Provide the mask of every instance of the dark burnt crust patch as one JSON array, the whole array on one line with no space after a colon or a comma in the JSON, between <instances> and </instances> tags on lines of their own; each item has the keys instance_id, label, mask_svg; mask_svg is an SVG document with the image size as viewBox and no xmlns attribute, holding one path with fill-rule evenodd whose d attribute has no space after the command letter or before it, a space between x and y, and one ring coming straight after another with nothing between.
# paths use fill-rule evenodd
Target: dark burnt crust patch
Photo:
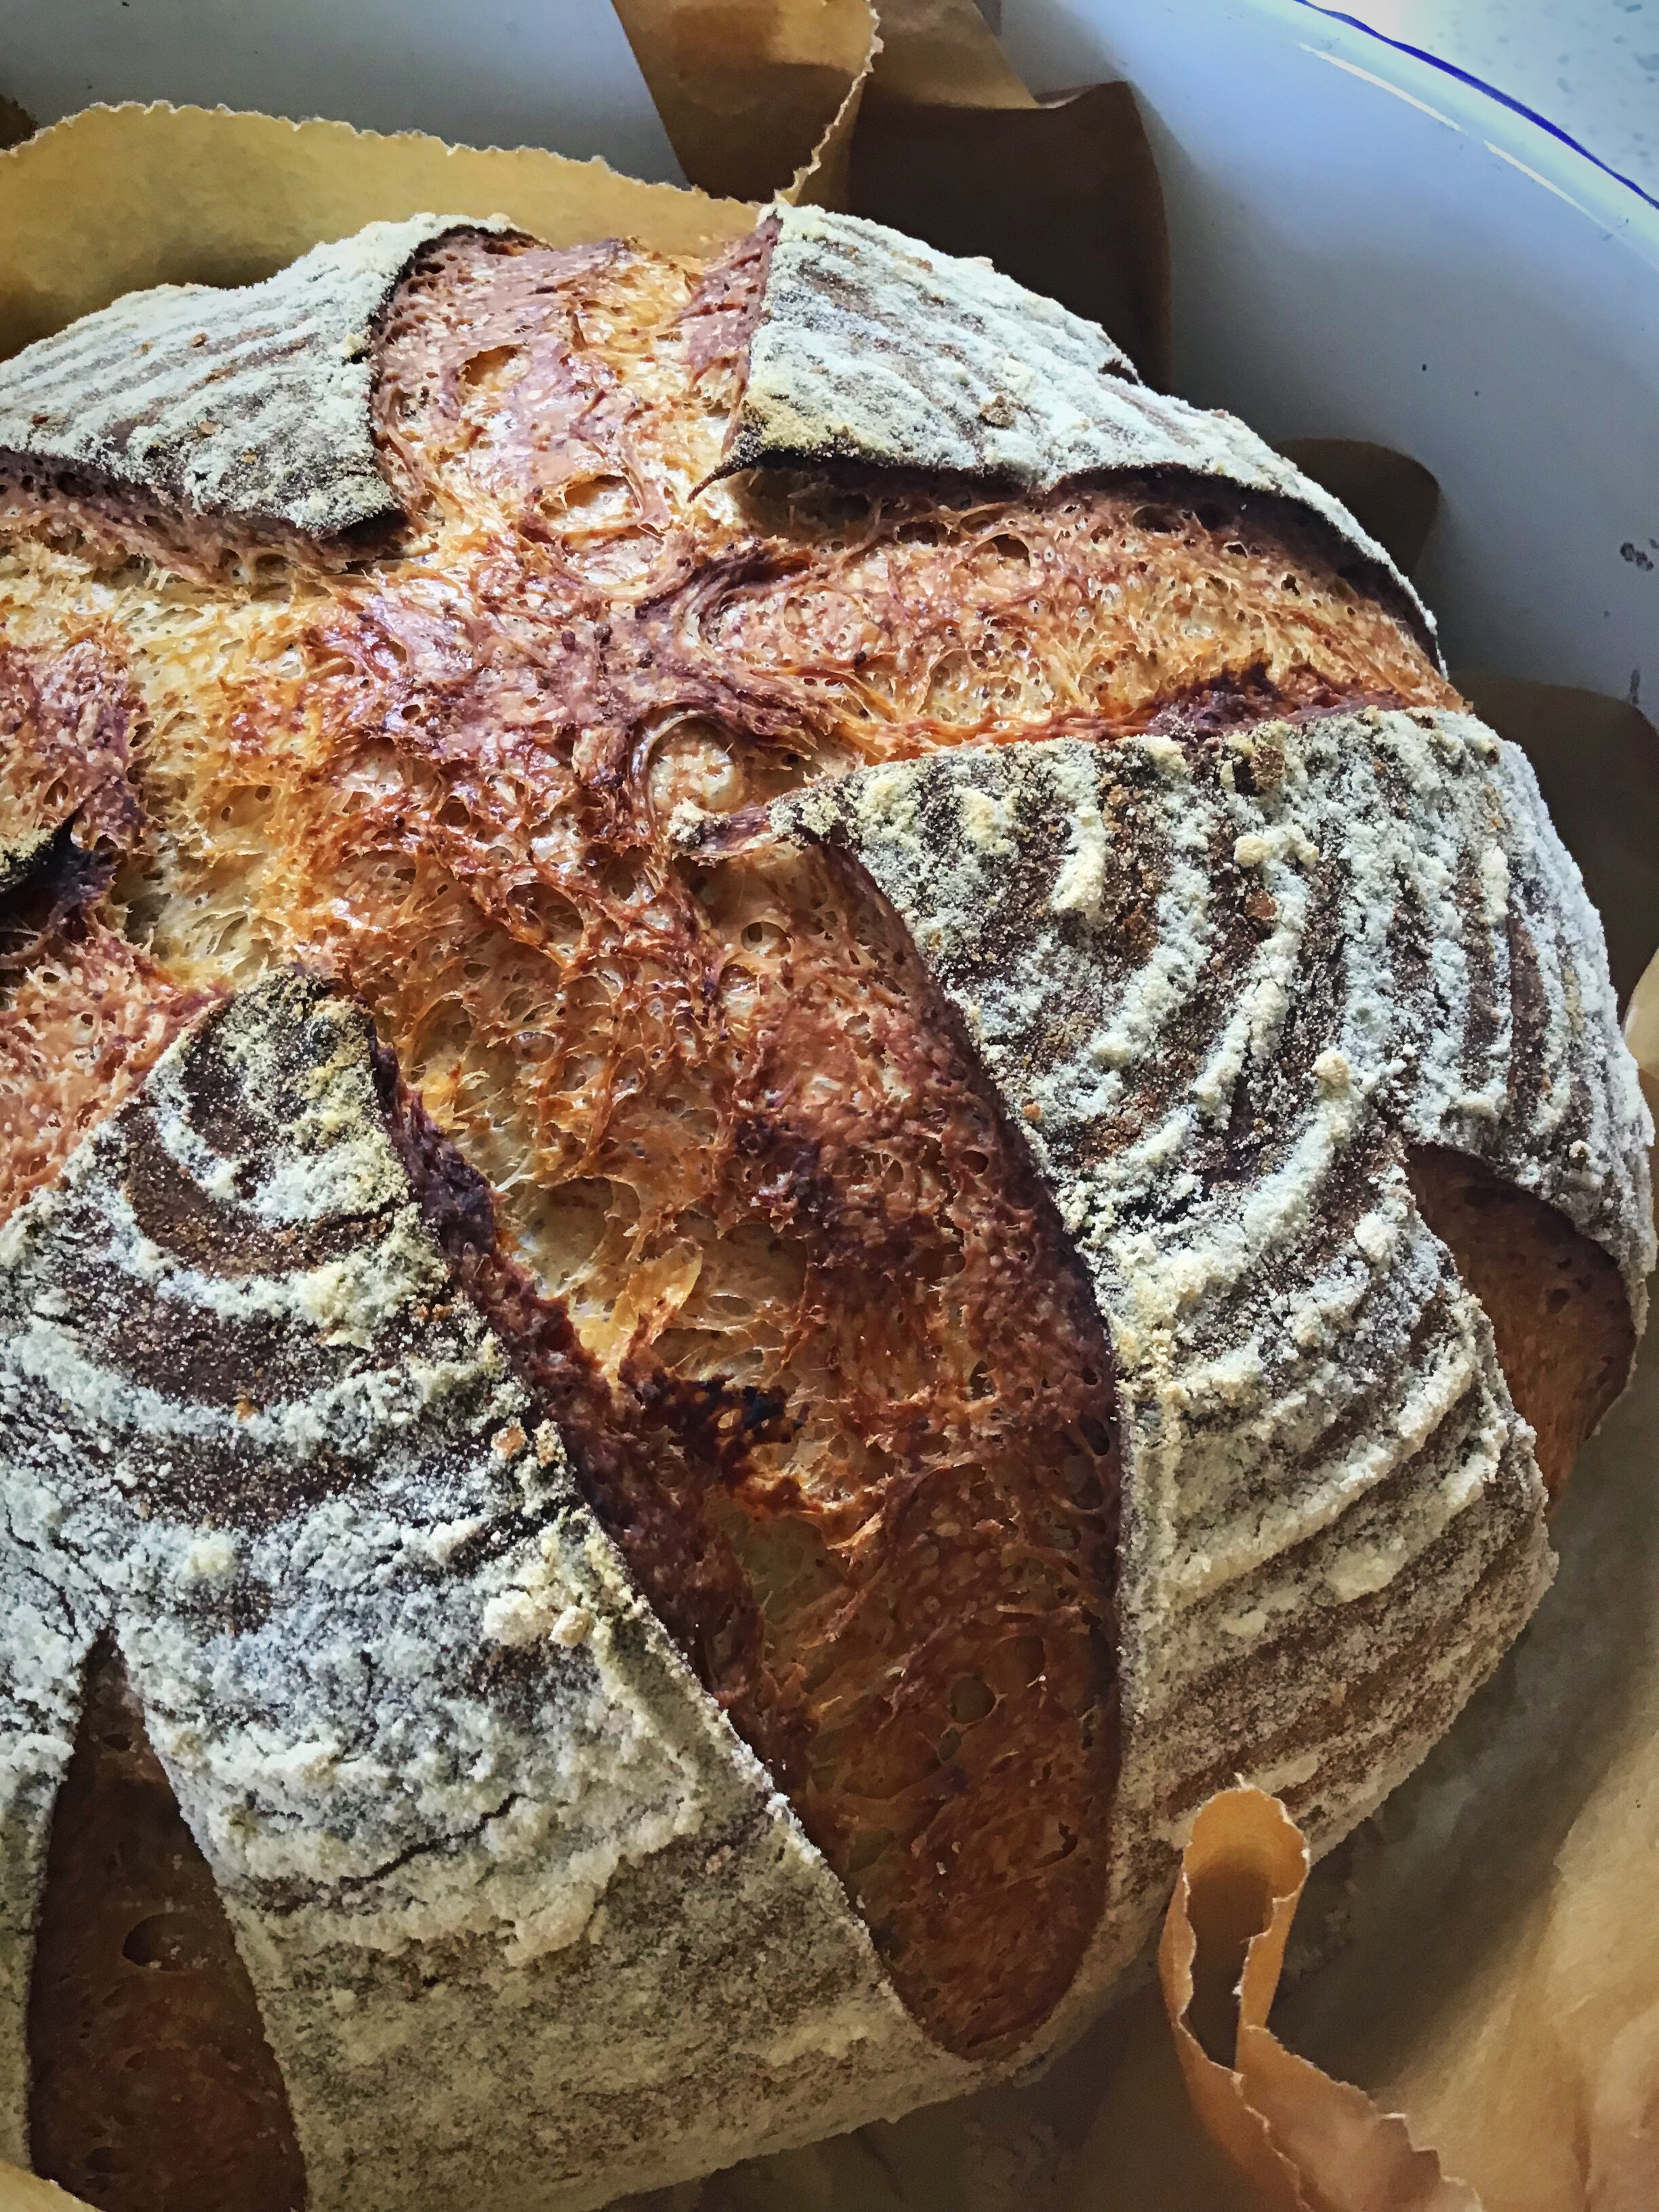
<instances>
[{"instance_id":1,"label":"dark burnt crust patch","mask_svg":"<svg viewBox=\"0 0 1659 2212\"><path fill-rule=\"evenodd\" d=\"M394 520L396 508L377 465L369 416L374 321L422 246L459 228L484 232L498 226L454 216L418 216L403 222L372 223L350 239L318 246L269 279L242 287L168 286L127 296L0 364L0 510L14 527L64 529L211 571L223 531L248 532L289 553L332 541L349 547L354 533Z\"/></svg>"},{"instance_id":2,"label":"dark burnt crust patch","mask_svg":"<svg viewBox=\"0 0 1659 2212\"><path fill-rule=\"evenodd\" d=\"M137 704L122 665L99 644L86 640L52 653L0 643L0 976L27 964L48 934L96 902L108 886L119 858L133 848L143 825L143 811L127 776Z\"/></svg>"},{"instance_id":3,"label":"dark burnt crust patch","mask_svg":"<svg viewBox=\"0 0 1659 2212\"><path fill-rule=\"evenodd\" d=\"M14 857L16 863L11 880L0 893L0 983L11 978L35 960L60 927L96 903L108 887L114 871L113 856L86 848L76 841L75 823L66 823L50 836Z\"/></svg>"}]
</instances>

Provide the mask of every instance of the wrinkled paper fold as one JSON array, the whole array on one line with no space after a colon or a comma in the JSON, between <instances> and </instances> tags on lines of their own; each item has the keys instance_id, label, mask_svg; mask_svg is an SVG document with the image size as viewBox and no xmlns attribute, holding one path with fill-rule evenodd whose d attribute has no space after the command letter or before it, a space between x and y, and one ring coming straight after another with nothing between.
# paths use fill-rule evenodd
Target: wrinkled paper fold
<instances>
[{"instance_id":1,"label":"wrinkled paper fold","mask_svg":"<svg viewBox=\"0 0 1659 2212\"><path fill-rule=\"evenodd\" d=\"M1383 2112L1359 2090L1331 2078L1282 2045L1267 2026L1292 1922L1310 1870L1309 1855L1299 1832L1278 1800L1242 1787L1213 1796L1197 1814L1158 1948L1160 1981L1182 2069L1195 2112L1267 2212L1480 2212L1472 2190L1443 2174L1434 2152L1413 2146L1402 2118Z\"/></svg>"}]
</instances>

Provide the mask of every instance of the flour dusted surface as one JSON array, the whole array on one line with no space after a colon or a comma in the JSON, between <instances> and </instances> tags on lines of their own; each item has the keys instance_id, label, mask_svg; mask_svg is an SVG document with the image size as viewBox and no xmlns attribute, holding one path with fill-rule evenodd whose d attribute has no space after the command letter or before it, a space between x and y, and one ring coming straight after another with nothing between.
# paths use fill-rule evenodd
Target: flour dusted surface
<instances>
[{"instance_id":1,"label":"flour dusted surface","mask_svg":"<svg viewBox=\"0 0 1659 2212\"><path fill-rule=\"evenodd\" d=\"M1418 1761L1527 1616L1549 1575L1541 1486L1481 1313L1416 1207L1403 1165L1408 1142L1457 1146L1556 1206L1620 1263L1639 1323L1653 1253L1644 1105L1621 1041L1597 922L1520 756L1468 716L1370 711L1256 728L1204 747L1134 738L1105 748L1062 739L872 771L775 805L777 827L848 848L893 903L965 1023L1091 1270L1113 1338L1125 1435L1124 1667L1128 1731L1118 1806L1117 1886L1097 1964L1106 1972L1146 1927L1186 1817L1208 1790L1240 1772L1282 1795L1322 1845L1335 1840Z\"/></svg>"},{"instance_id":2,"label":"flour dusted surface","mask_svg":"<svg viewBox=\"0 0 1659 2212\"><path fill-rule=\"evenodd\" d=\"M1033 492L1097 472L1176 469L1279 495L1309 510L1384 574L1431 633L1431 619L1388 554L1334 498L1235 418L1149 389L1102 329L980 264L940 254L880 224L811 207L775 210L778 234L750 348L748 379L722 469L837 463L938 471L1006 478Z\"/></svg>"},{"instance_id":3,"label":"flour dusted surface","mask_svg":"<svg viewBox=\"0 0 1659 2212\"><path fill-rule=\"evenodd\" d=\"M392 514L394 507L378 465L370 420L373 320L420 247L459 227L464 219L424 215L372 224L340 242L319 246L264 282L240 287L165 286L129 295L0 364L0 453L88 472L97 480L210 515L283 523L307 534L335 534Z\"/></svg>"},{"instance_id":4,"label":"flour dusted surface","mask_svg":"<svg viewBox=\"0 0 1659 2212\"><path fill-rule=\"evenodd\" d=\"M380 1119L362 1016L312 980L280 975L211 1013L165 1055L143 1089L0 1233L0 1417L9 1479L0 1566L9 1633L0 1708L5 1890L0 1906L0 2060L8 2151L23 2157L22 2016L45 1835L76 1726L75 1683L94 1638L113 1632L143 1705L147 1727L229 1910L294 2107L314 2207L447 2206L512 2130L526 2154L495 2186L501 2204L588 2206L637 2181L704 2170L765 2095L781 2140L966 2084L972 2070L929 2049L884 1984L866 1935L781 1799L679 1662L575 1492L556 1433L541 1423L477 1310L455 1290Z\"/></svg>"}]
</instances>

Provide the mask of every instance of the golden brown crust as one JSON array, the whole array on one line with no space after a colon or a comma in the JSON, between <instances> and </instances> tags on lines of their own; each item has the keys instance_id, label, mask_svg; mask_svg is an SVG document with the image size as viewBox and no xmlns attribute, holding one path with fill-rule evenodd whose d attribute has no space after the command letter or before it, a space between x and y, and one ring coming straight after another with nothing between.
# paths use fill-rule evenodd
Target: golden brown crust
<instances>
[{"instance_id":1,"label":"golden brown crust","mask_svg":"<svg viewBox=\"0 0 1659 2212\"><path fill-rule=\"evenodd\" d=\"M562 1423L588 1494L697 1672L768 1762L864 1911L900 1992L941 2042L989 2054L1041 2021L1071 1982L1103 1905L1115 1763L1116 1438L1109 1359L1098 1315L1024 1152L893 915L831 854L769 850L687 860L669 833L684 806L725 814L838 769L1039 737L1206 736L1237 723L1370 701L1439 708L1455 696L1333 532L1266 496L1178 475L1118 476L1024 499L887 474L837 483L780 474L711 485L737 388L757 253L702 270L612 243L562 250L471 236L426 253L388 312L379 340L376 417L387 472L411 520L405 546L366 575L175 594L165 633L140 607L135 672L152 714L137 766L155 834L122 887L173 975L212 988L297 957L361 992L424 1104L496 1186L510 1249L456 1230L450 1256ZM86 589L60 559L42 590Z\"/></svg>"},{"instance_id":2,"label":"golden brown crust","mask_svg":"<svg viewBox=\"0 0 1659 2212\"><path fill-rule=\"evenodd\" d=\"M124 1104L164 1050L214 1000L212 992L181 988L155 962L105 925L92 920L47 939L0 1010L0 1221L4 1221L27 1196L52 1180L85 1135Z\"/></svg>"},{"instance_id":3,"label":"golden brown crust","mask_svg":"<svg viewBox=\"0 0 1659 2212\"><path fill-rule=\"evenodd\" d=\"M299 2212L306 2199L304 2172L283 2085L211 1873L181 1815L113 1648L103 1644L89 1663L81 1729L54 1814L27 2025L32 2078L30 2146L33 2170L108 2212Z\"/></svg>"},{"instance_id":4,"label":"golden brown crust","mask_svg":"<svg viewBox=\"0 0 1659 2212\"><path fill-rule=\"evenodd\" d=\"M726 1109L723 1168L702 1196L738 1234L763 1232L796 1297L749 1318L793 1338L758 1389L706 1373L738 1328L706 1328L696 1364L636 1337L609 1382L564 1315L470 1223L447 1240L460 1275L557 1421L587 1494L664 1622L780 1783L859 1904L903 1995L941 2041L981 2052L1040 2021L1063 1994L1101 1911L1116 1732L1111 1595L1117 1468L1109 1352L1088 1293L1017 1143L1003 1127L900 931L824 863L806 866L780 920L796 950L790 988L773 979L757 1014L766 1042Z\"/></svg>"},{"instance_id":5,"label":"golden brown crust","mask_svg":"<svg viewBox=\"0 0 1659 2212\"><path fill-rule=\"evenodd\" d=\"M1425 706L1456 703L1395 608L1351 580L1354 555L1321 524L1278 501L1200 478L1125 474L1029 500L890 471L843 481L769 472L701 491L740 377L744 284L764 270L758 255L726 257L695 288L684 267L613 244L555 252L507 240L465 240L432 249L388 312L376 404L385 450L406 506L425 517L441 502L475 557L496 532L517 541L527 581L558 591L566 618L602 620L610 605L647 621L648 637L612 636L597 664L559 669L578 711L592 704L632 719L668 702L732 718L749 738L823 749L822 767L912 755L939 744L1134 729L1212 688L1250 688L1256 714L1372 698Z\"/></svg>"},{"instance_id":6,"label":"golden brown crust","mask_svg":"<svg viewBox=\"0 0 1659 2212\"><path fill-rule=\"evenodd\" d=\"M1580 1449L1626 1385L1637 1345L1629 1297L1617 1263L1555 1208L1505 1180L1483 1163L1447 1149L1419 1146L1408 1153L1408 1175L1415 1197L1429 1224L1451 1251L1464 1284L1478 1297L1492 1324L1498 1357L1516 1408L1535 1431L1534 1455L1553 1500L1560 1494Z\"/></svg>"},{"instance_id":7,"label":"golden brown crust","mask_svg":"<svg viewBox=\"0 0 1659 2212\"><path fill-rule=\"evenodd\" d=\"M772 915L784 941L751 1014L761 1045L734 1090L727 1203L800 1253L805 1275L792 1320L794 1435L734 1492L726 1528L767 1621L765 1723L788 1731L778 1770L807 1827L858 1901L907 2002L952 2048L981 2051L1034 2026L1063 1995L1102 1909L1115 1746L1114 1580L1118 1464L1109 1348L1089 1291L1018 1142L1006 1128L902 931L848 872L817 856L775 881Z\"/></svg>"}]
</instances>

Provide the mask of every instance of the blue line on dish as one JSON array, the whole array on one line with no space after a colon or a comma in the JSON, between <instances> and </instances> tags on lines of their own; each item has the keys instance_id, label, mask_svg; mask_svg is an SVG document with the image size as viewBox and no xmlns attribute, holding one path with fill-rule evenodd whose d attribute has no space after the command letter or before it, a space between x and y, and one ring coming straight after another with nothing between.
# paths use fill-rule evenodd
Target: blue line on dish
<instances>
[{"instance_id":1,"label":"blue line on dish","mask_svg":"<svg viewBox=\"0 0 1659 2212\"><path fill-rule=\"evenodd\" d=\"M1454 63L1424 48L1392 37L1340 9L1322 4L1322 0L1297 0L1297 3L1317 14L1362 33L1366 38L1419 61L1483 94L1546 131L1616 182L1626 186L1650 206L1659 210L1659 198L1590 150L1571 134L1516 97Z\"/></svg>"}]
</instances>

